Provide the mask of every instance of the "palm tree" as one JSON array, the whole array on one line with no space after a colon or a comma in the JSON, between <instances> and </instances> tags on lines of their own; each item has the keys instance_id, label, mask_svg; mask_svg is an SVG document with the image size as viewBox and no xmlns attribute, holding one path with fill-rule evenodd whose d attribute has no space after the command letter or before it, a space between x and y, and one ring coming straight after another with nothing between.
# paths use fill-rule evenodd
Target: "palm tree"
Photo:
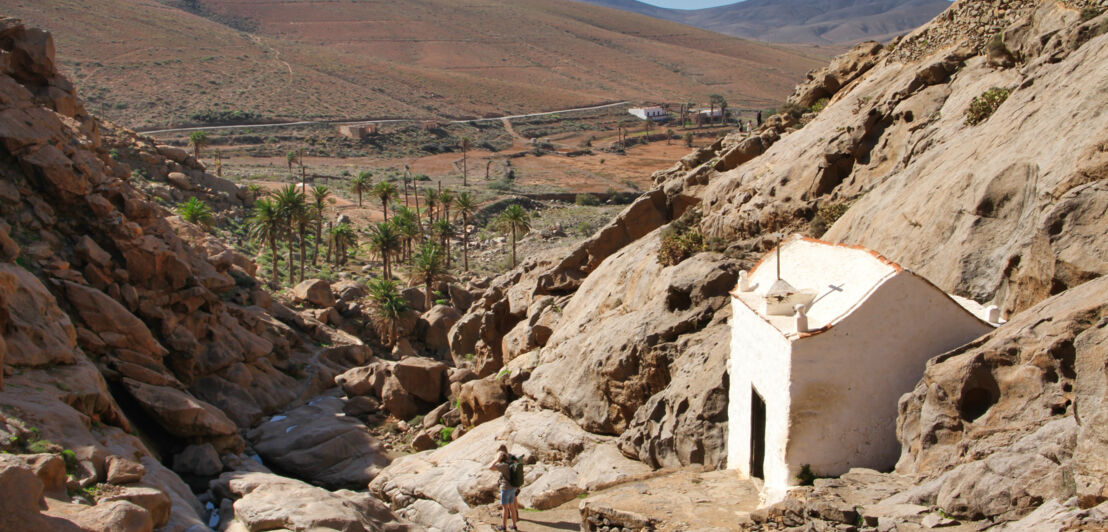
<instances>
[{"instance_id":1,"label":"palm tree","mask_svg":"<svg viewBox=\"0 0 1108 532\"><path fill-rule=\"evenodd\" d=\"M464 263L464 270L468 272L468 218L476 212L477 204L470 193L467 191L463 191L454 199L458 214L462 220L463 257Z\"/></svg>"},{"instance_id":2,"label":"palm tree","mask_svg":"<svg viewBox=\"0 0 1108 532\"><path fill-rule=\"evenodd\" d=\"M194 148L194 156L198 161L200 157L200 151L202 147L206 147L211 142L206 133L206 132L200 130L191 132L189 139Z\"/></svg>"},{"instance_id":3,"label":"palm tree","mask_svg":"<svg viewBox=\"0 0 1108 532\"><path fill-rule=\"evenodd\" d=\"M424 283L425 289L425 302L426 308L431 308L433 302L432 297L432 287L435 282L446 276L447 270L444 265L442 248L434 243L429 242L422 245L412 258L412 275L409 284Z\"/></svg>"},{"instance_id":4,"label":"palm tree","mask_svg":"<svg viewBox=\"0 0 1108 532\"><path fill-rule=\"evenodd\" d=\"M271 255L271 274L274 281L280 283L278 267L277 237L282 234L283 228L281 217L275 202L268 199L258 199L255 203L252 216L248 220L251 238L260 243L264 242L269 244Z\"/></svg>"},{"instance_id":5,"label":"palm tree","mask_svg":"<svg viewBox=\"0 0 1108 532\"><path fill-rule=\"evenodd\" d=\"M436 221L432 227L432 232L438 239L444 251L446 267L449 268L450 264L450 239L456 235L454 228L449 219L444 217Z\"/></svg>"},{"instance_id":6,"label":"palm tree","mask_svg":"<svg viewBox=\"0 0 1108 532\"><path fill-rule=\"evenodd\" d=\"M424 193L424 199L427 207L428 219L429 225L435 221L435 212L439 194L432 188L427 188Z\"/></svg>"},{"instance_id":7,"label":"palm tree","mask_svg":"<svg viewBox=\"0 0 1108 532\"><path fill-rule=\"evenodd\" d=\"M177 212L180 217L187 222L199 225L205 228L209 228L214 219L211 208L204 202L193 196L187 201L180 204L177 208Z\"/></svg>"},{"instance_id":8,"label":"palm tree","mask_svg":"<svg viewBox=\"0 0 1108 532\"><path fill-rule=\"evenodd\" d=\"M372 226L369 241L372 250L381 257L383 263L383 267L382 271L384 279L391 279L391 275L390 258L400 250L402 243L402 239L401 235L392 224L385 222L381 222Z\"/></svg>"},{"instance_id":9,"label":"palm tree","mask_svg":"<svg viewBox=\"0 0 1108 532\"><path fill-rule=\"evenodd\" d=\"M463 136L460 141L460 146L462 150L463 154L463 187L469 186L467 184L467 153L471 146L471 141L469 137Z\"/></svg>"},{"instance_id":10,"label":"palm tree","mask_svg":"<svg viewBox=\"0 0 1108 532\"><path fill-rule=\"evenodd\" d=\"M518 233L525 233L530 230L530 216L527 211L517 204L512 204L502 211L496 220L496 225L503 231L510 232L512 244L512 267L514 268L517 262L516 253L516 245Z\"/></svg>"},{"instance_id":11,"label":"palm tree","mask_svg":"<svg viewBox=\"0 0 1108 532\"><path fill-rule=\"evenodd\" d=\"M409 207L409 186L412 180L410 169L409 165L404 165L404 174L402 178L404 193L405 207Z\"/></svg>"},{"instance_id":12,"label":"palm tree","mask_svg":"<svg viewBox=\"0 0 1108 532\"><path fill-rule=\"evenodd\" d=\"M716 108L726 104L726 101L722 95L717 94L713 94L709 96L710 100L710 111L709 118L711 123L715 124L715 117L714 113ZM722 111L721 114L722 117Z\"/></svg>"},{"instance_id":13,"label":"palm tree","mask_svg":"<svg viewBox=\"0 0 1108 532\"><path fill-rule=\"evenodd\" d=\"M439 194L438 200L441 207L442 213L441 219L449 220L450 209L454 202L454 194L448 189L444 189Z\"/></svg>"},{"instance_id":14,"label":"palm tree","mask_svg":"<svg viewBox=\"0 0 1108 532\"><path fill-rule=\"evenodd\" d=\"M347 257L347 251L349 248L357 245L357 235L351 226L346 223L341 223L332 228L330 236L334 246L334 261L335 265L342 265L346 263Z\"/></svg>"},{"instance_id":15,"label":"palm tree","mask_svg":"<svg viewBox=\"0 0 1108 532\"><path fill-rule=\"evenodd\" d=\"M296 186L290 184L279 190L275 196L276 205L288 238L288 259L289 279L291 283L293 279L293 270L295 263L293 255L293 233L299 234L299 243L301 262L300 271L303 278L304 236L309 216L304 194Z\"/></svg>"},{"instance_id":16,"label":"palm tree","mask_svg":"<svg viewBox=\"0 0 1108 532\"><path fill-rule=\"evenodd\" d=\"M247 192L252 201L255 201L262 196L262 187L257 184L248 184L247 187Z\"/></svg>"},{"instance_id":17,"label":"palm tree","mask_svg":"<svg viewBox=\"0 0 1108 532\"><path fill-rule=\"evenodd\" d=\"M381 202L383 207L384 221L388 222L388 214L387 207L389 202L397 196L397 189L393 183L387 181L383 181L376 184L373 188L373 195L377 197Z\"/></svg>"},{"instance_id":18,"label":"palm tree","mask_svg":"<svg viewBox=\"0 0 1108 532\"><path fill-rule=\"evenodd\" d=\"M328 201L331 195L329 188L325 186L318 186L313 189L313 197L312 212L316 225L313 260L313 266L318 265L318 257L320 241L322 237L323 222L326 217L325 212Z\"/></svg>"},{"instance_id":19,"label":"palm tree","mask_svg":"<svg viewBox=\"0 0 1108 532\"><path fill-rule=\"evenodd\" d=\"M392 221L393 225L404 240L404 258L410 257L412 248L412 241L416 238L420 236L421 230L418 224L418 218L415 212L406 206L395 209Z\"/></svg>"},{"instance_id":20,"label":"palm tree","mask_svg":"<svg viewBox=\"0 0 1108 532\"><path fill-rule=\"evenodd\" d=\"M358 198L358 207L362 206L362 194L371 190L373 184L372 181L372 174L368 171L360 171L357 177L356 177L351 180L351 191L357 194Z\"/></svg>"},{"instance_id":21,"label":"palm tree","mask_svg":"<svg viewBox=\"0 0 1108 532\"><path fill-rule=\"evenodd\" d=\"M291 150L286 153L286 161L288 168L288 170L291 174L293 164L297 161L298 155L295 150Z\"/></svg>"},{"instance_id":22,"label":"palm tree","mask_svg":"<svg viewBox=\"0 0 1108 532\"><path fill-rule=\"evenodd\" d=\"M407 299L402 296L398 286L394 281L387 279L374 279L367 283L369 298L372 304L377 321L378 334L383 338L385 345L395 345L399 337L398 326L404 314L410 308Z\"/></svg>"}]
</instances>

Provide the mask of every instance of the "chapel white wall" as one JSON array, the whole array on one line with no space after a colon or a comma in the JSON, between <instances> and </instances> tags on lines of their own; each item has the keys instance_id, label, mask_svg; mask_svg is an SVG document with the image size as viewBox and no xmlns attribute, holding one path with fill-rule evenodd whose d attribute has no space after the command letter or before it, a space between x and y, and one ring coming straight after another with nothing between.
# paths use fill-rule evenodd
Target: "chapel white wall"
<instances>
[{"instance_id":1,"label":"chapel white wall","mask_svg":"<svg viewBox=\"0 0 1108 532\"><path fill-rule=\"evenodd\" d=\"M785 459L789 417L789 402L790 342L774 327L738 299L733 298L731 353L729 369L730 380L728 414L728 468L737 470L745 477L750 477L751 387L755 387L766 403L766 455L763 469L767 493L773 490L782 491L788 484L788 469Z\"/></svg>"},{"instance_id":2,"label":"chapel white wall","mask_svg":"<svg viewBox=\"0 0 1108 532\"><path fill-rule=\"evenodd\" d=\"M825 332L797 340L793 345L790 423L786 456L789 467L785 477L792 486L802 465L807 463L818 475L841 475L854 466L884 469L894 466L901 453L895 432L898 401L901 395L911 391L922 376L927 360L964 344L988 332L992 328L966 311L940 290L910 272L900 271L878 287L850 313Z\"/></svg>"}]
</instances>

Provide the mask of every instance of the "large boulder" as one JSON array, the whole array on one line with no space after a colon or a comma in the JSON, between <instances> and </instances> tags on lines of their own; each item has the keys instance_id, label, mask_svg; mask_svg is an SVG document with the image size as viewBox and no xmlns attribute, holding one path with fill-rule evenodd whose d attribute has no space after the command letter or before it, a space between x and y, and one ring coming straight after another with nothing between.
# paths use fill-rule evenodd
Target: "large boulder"
<instances>
[{"instance_id":1,"label":"large boulder","mask_svg":"<svg viewBox=\"0 0 1108 532\"><path fill-rule=\"evenodd\" d=\"M105 460L106 476L106 481L111 484L120 485L139 482L145 473L145 468L138 462L117 456L110 456Z\"/></svg>"},{"instance_id":2,"label":"large boulder","mask_svg":"<svg viewBox=\"0 0 1108 532\"><path fill-rule=\"evenodd\" d=\"M421 315L416 329L417 335L422 337L424 344L430 349L442 353L449 351L448 333L457 321L461 318L461 314L453 307L448 305L436 305Z\"/></svg>"},{"instance_id":3,"label":"large boulder","mask_svg":"<svg viewBox=\"0 0 1108 532\"><path fill-rule=\"evenodd\" d=\"M237 434L237 426L218 409L180 390L171 387L151 385L125 378L122 383L143 409L154 418L162 428L171 434L184 437L213 437L233 435Z\"/></svg>"},{"instance_id":4,"label":"large boulder","mask_svg":"<svg viewBox=\"0 0 1108 532\"><path fill-rule=\"evenodd\" d=\"M508 409L509 395L502 384L495 377L470 381L462 384L459 396L459 407L461 415L461 420L464 425L470 427L476 426L501 416Z\"/></svg>"},{"instance_id":5,"label":"large boulder","mask_svg":"<svg viewBox=\"0 0 1108 532\"><path fill-rule=\"evenodd\" d=\"M330 284L326 281L319 279L307 279L296 285L293 290L293 296L296 301L308 303L316 307L323 308L327 308L332 307L335 303L335 299Z\"/></svg>"},{"instance_id":6,"label":"large boulder","mask_svg":"<svg viewBox=\"0 0 1108 532\"><path fill-rule=\"evenodd\" d=\"M214 477L222 471L223 465L218 452L210 443L190 445L173 457L173 470L179 473L204 477Z\"/></svg>"},{"instance_id":7,"label":"large boulder","mask_svg":"<svg viewBox=\"0 0 1108 532\"><path fill-rule=\"evenodd\" d=\"M0 262L0 314L4 326L3 343L6 347L7 355L3 360L4 364L12 366L41 366L49 364L72 364L75 360L76 332L68 316L58 308L57 302L43 284L29 271L14 264Z\"/></svg>"},{"instance_id":8,"label":"large boulder","mask_svg":"<svg viewBox=\"0 0 1108 532\"><path fill-rule=\"evenodd\" d=\"M338 300L349 303L359 300L365 297L368 293L367 289L365 285L356 281L350 280L341 280L331 285L331 290Z\"/></svg>"},{"instance_id":9,"label":"large boulder","mask_svg":"<svg viewBox=\"0 0 1108 532\"><path fill-rule=\"evenodd\" d=\"M437 404L443 397L443 384L446 379L447 367L444 363L421 357L410 357L395 363L392 367L392 374L404 390L409 394L428 403Z\"/></svg>"},{"instance_id":10,"label":"large boulder","mask_svg":"<svg viewBox=\"0 0 1108 532\"><path fill-rule=\"evenodd\" d=\"M388 363L381 361L377 361L369 365L352 368L335 377L335 384L339 386L345 394L352 397L372 395L381 398L385 380L391 374L391 369Z\"/></svg>"},{"instance_id":11,"label":"large boulder","mask_svg":"<svg viewBox=\"0 0 1108 532\"><path fill-rule=\"evenodd\" d=\"M169 145L157 145L155 148L157 153L177 163L182 164L186 163L190 155L185 149Z\"/></svg>"},{"instance_id":12,"label":"large boulder","mask_svg":"<svg viewBox=\"0 0 1108 532\"><path fill-rule=\"evenodd\" d=\"M232 472L224 474L212 484L213 492L224 500L232 502L234 523L241 524L247 530L339 530L351 532L365 532L381 530L404 532L411 528L399 523L387 506L366 494L346 490L330 491L293 479L272 474L253 472Z\"/></svg>"},{"instance_id":13,"label":"large boulder","mask_svg":"<svg viewBox=\"0 0 1108 532\"><path fill-rule=\"evenodd\" d=\"M0 491L6 495L0 498L0 530L25 530L29 532L44 532L55 529L39 512L44 505L43 496L43 484L30 469L23 464L6 456L0 456Z\"/></svg>"},{"instance_id":14,"label":"large boulder","mask_svg":"<svg viewBox=\"0 0 1108 532\"><path fill-rule=\"evenodd\" d=\"M116 488L109 494L102 497L98 500L98 505L119 501L126 501L134 504L147 511L155 529L164 527L169 521L172 504L170 497L162 491L146 487L129 487Z\"/></svg>"},{"instance_id":15,"label":"large boulder","mask_svg":"<svg viewBox=\"0 0 1108 532\"><path fill-rule=\"evenodd\" d=\"M1108 433L1098 421L1108 419L1108 372L1105 365L1108 341L1105 325L1108 318L1108 278L1101 278L1067 291L1021 313L989 335L930 361L919 386L901 399L897 430L903 451L896 471L930 480L906 496L909 502L940 506L955 516L1009 520L1021 517L1047 499L1065 500L1075 495L1088 507L1108 500L1108 484L1104 459Z\"/></svg>"},{"instance_id":16,"label":"large boulder","mask_svg":"<svg viewBox=\"0 0 1108 532\"><path fill-rule=\"evenodd\" d=\"M534 482L524 486L519 495L520 504L527 508L542 510L553 508L572 500L585 491L578 486L578 476L576 471L569 467L556 467L548 471Z\"/></svg>"},{"instance_id":17,"label":"large boulder","mask_svg":"<svg viewBox=\"0 0 1108 532\"><path fill-rule=\"evenodd\" d=\"M356 419L342 415L343 401L333 396L322 396L314 399L308 404L277 415L248 432L247 436L256 451L265 461L295 476L329 488L348 488L355 489L364 487L389 461L379 441L371 435L367 427Z\"/></svg>"},{"instance_id":18,"label":"large boulder","mask_svg":"<svg viewBox=\"0 0 1108 532\"><path fill-rule=\"evenodd\" d=\"M419 414L422 409L422 405L418 398L409 393L395 376L389 376L383 383L381 394L381 404L386 410L398 419L403 420L408 420Z\"/></svg>"},{"instance_id":19,"label":"large boulder","mask_svg":"<svg viewBox=\"0 0 1108 532\"><path fill-rule=\"evenodd\" d=\"M162 358L168 351L156 340L146 324L109 295L97 289L66 281L64 285L67 298L85 324L111 347L125 349L146 355L156 362L160 362Z\"/></svg>"}]
</instances>

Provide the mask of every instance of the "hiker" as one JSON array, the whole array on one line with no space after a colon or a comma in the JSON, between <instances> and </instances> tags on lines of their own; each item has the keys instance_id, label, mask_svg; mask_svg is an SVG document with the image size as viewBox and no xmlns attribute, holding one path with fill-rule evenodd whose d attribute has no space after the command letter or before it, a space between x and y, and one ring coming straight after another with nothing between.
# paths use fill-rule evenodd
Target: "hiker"
<instances>
[{"instance_id":1,"label":"hiker","mask_svg":"<svg viewBox=\"0 0 1108 532\"><path fill-rule=\"evenodd\" d=\"M514 481L513 476L522 477L522 464L519 459L509 454L506 446L502 444L498 449L495 459L490 465L489 469L500 473L499 483L502 512L502 524L497 530L505 530L507 526L507 521L510 515L513 524L510 530L518 530L518 504L516 498L519 486Z\"/></svg>"}]
</instances>

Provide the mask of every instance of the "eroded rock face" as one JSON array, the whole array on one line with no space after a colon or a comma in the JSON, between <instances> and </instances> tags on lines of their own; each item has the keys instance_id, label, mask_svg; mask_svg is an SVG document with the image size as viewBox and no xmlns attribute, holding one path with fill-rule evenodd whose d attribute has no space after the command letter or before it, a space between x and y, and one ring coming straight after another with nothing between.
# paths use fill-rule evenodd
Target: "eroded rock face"
<instances>
[{"instance_id":1,"label":"eroded rock face","mask_svg":"<svg viewBox=\"0 0 1108 532\"><path fill-rule=\"evenodd\" d=\"M961 516L1012 519L1028 513L1044 499L1064 500L1075 495L1089 507L1108 499L1103 462L1105 433L1098 421L1104 414L1102 406L1106 395L1105 357L1108 352L1108 305L1103 296L1108 288L1108 277L1079 286L1022 313L990 335L931 361L918 388L901 399L898 432L904 450L897 470L935 480L917 489L913 497L941 506Z\"/></svg>"},{"instance_id":2,"label":"eroded rock face","mask_svg":"<svg viewBox=\"0 0 1108 532\"><path fill-rule=\"evenodd\" d=\"M497 474L487 469L500 445L506 444L510 452L524 459L526 484L541 486L531 496L547 502L599 486L600 480L615 481L641 474L649 470L645 465L622 457L611 438L589 434L564 415L538 408L528 400L522 399L512 403L505 415L478 426L447 446L397 459L370 483L370 492L391 505L396 513L422 525L447 531L466 530L464 515L474 506L492 503L497 495ZM569 467L575 474L567 474L558 467Z\"/></svg>"},{"instance_id":3,"label":"eroded rock face","mask_svg":"<svg viewBox=\"0 0 1108 532\"><path fill-rule=\"evenodd\" d=\"M709 253L699 254L673 267L665 267L657 263L658 238L653 235L639 240L616 253L588 278L566 306L557 329L540 353L540 361L530 379L523 384L523 390L541 405L564 411L589 431L618 435L628 428L637 410L671 383L671 373L678 351L671 343L708 325L717 311L729 304L727 293L737 279L737 263ZM625 275L624 264L639 264L639 269L633 275ZM696 382L695 384L718 388L722 380Z\"/></svg>"},{"instance_id":4,"label":"eroded rock face","mask_svg":"<svg viewBox=\"0 0 1108 532\"><path fill-rule=\"evenodd\" d=\"M294 298L298 301L305 302L319 308L327 308L334 305L335 299L330 284L326 281L319 279L307 279L297 285L293 290Z\"/></svg>"},{"instance_id":5,"label":"eroded rock face","mask_svg":"<svg viewBox=\"0 0 1108 532\"><path fill-rule=\"evenodd\" d=\"M366 494L343 490L333 492L295 480L271 474L234 472L223 474L213 485L213 491L226 500L233 502L233 512L228 516L247 530L271 530L277 528L293 530L341 530L351 532L367 532L381 530L400 532L417 529L398 523L387 507Z\"/></svg>"},{"instance_id":6,"label":"eroded rock face","mask_svg":"<svg viewBox=\"0 0 1108 532\"><path fill-rule=\"evenodd\" d=\"M326 487L358 489L366 485L388 462L384 449L359 420L342 415L343 403L336 397L324 396L312 400L309 404L283 413L249 431L247 435L257 453L276 470Z\"/></svg>"}]
</instances>

